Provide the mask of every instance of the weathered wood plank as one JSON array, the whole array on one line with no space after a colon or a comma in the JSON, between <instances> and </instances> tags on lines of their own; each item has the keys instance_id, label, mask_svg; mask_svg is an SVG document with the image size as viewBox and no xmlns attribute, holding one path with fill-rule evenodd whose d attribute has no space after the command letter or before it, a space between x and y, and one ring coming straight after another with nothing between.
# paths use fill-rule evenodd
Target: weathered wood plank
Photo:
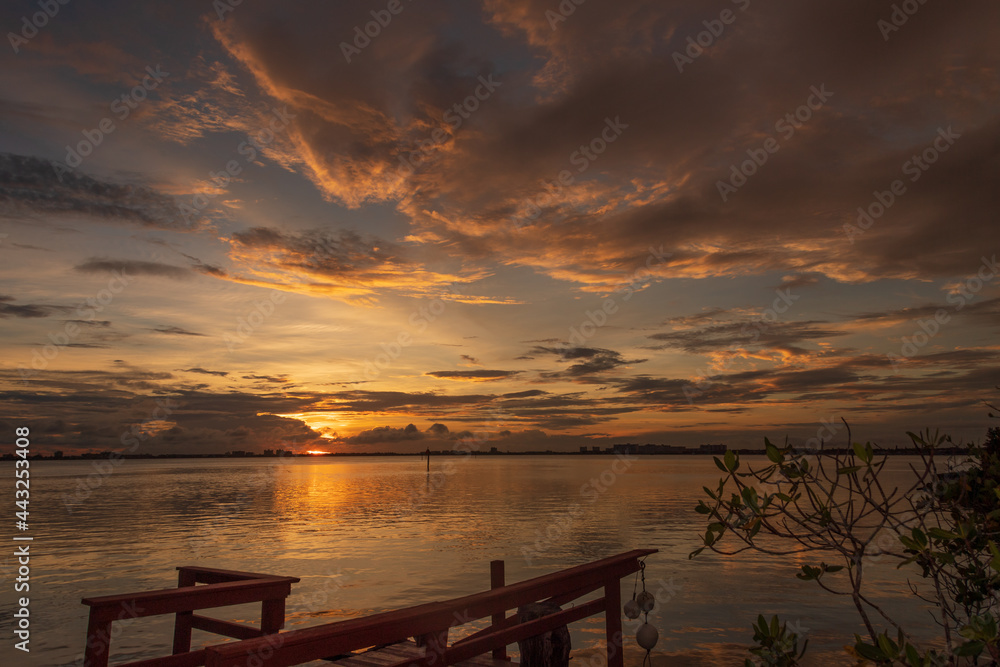
<instances>
[{"instance_id":1,"label":"weathered wood plank","mask_svg":"<svg viewBox=\"0 0 1000 667\"><path fill-rule=\"evenodd\" d=\"M240 624L205 616L193 614L191 619L193 628L228 637L239 639L249 639L259 637L264 634L260 629L248 625Z\"/></svg>"},{"instance_id":2,"label":"weathered wood plank","mask_svg":"<svg viewBox=\"0 0 1000 667\"><path fill-rule=\"evenodd\" d=\"M402 660L411 659L420 659L424 657L424 649L411 642L402 642L385 647L364 652L351 657L338 660L334 663L334 667L387 667ZM456 663L455 667L518 667L518 663L505 660L496 660L484 654Z\"/></svg>"},{"instance_id":3,"label":"weathered wood plank","mask_svg":"<svg viewBox=\"0 0 1000 667\"><path fill-rule=\"evenodd\" d=\"M569 590L583 589L596 580L603 583L620 580L638 570L638 559L656 553L655 549L639 549L499 588L443 602L434 602L403 609L281 633L281 646L263 663L271 667L296 665L334 654L348 652L364 646L393 643L405 638L437 631L471 620L490 616L498 610L512 609L523 604L562 594ZM263 638L230 644L207 647L207 667L237 667L247 652L263 651L267 643ZM614 614L620 614L620 608L614 608Z\"/></svg>"},{"instance_id":4,"label":"weathered wood plank","mask_svg":"<svg viewBox=\"0 0 1000 667\"><path fill-rule=\"evenodd\" d=\"M290 594L291 578L264 578L260 579L225 582L206 586L196 586L166 589L136 593L82 599L83 604L93 607L119 607L123 605L133 609L135 617L142 617L255 602L266 599L283 598Z\"/></svg>"},{"instance_id":5,"label":"weathered wood plank","mask_svg":"<svg viewBox=\"0 0 1000 667\"><path fill-rule=\"evenodd\" d=\"M178 655L174 655L157 658L138 661L118 665L118 667L200 667L204 665L205 652L203 649Z\"/></svg>"},{"instance_id":6,"label":"weathered wood plank","mask_svg":"<svg viewBox=\"0 0 1000 667\"><path fill-rule=\"evenodd\" d=\"M202 583L211 584L252 579L273 578L288 579L297 584L301 579L294 577L277 577L273 575L241 571L212 568L197 566L178 566L177 569L182 577L187 572L195 578L192 583ZM183 583L179 585L187 585Z\"/></svg>"},{"instance_id":7,"label":"weathered wood plank","mask_svg":"<svg viewBox=\"0 0 1000 667\"><path fill-rule=\"evenodd\" d=\"M126 617L142 617L176 613L173 642L173 656L140 661L128 664L149 667L188 667L204 665L204 650L190 652L191 631L196 628L244 640L276 632L283 626L284 600L291 592L291 584L301 581L296 577L283 577L257 573L188 566L178 567L178 588L82 599L82 603L91 607L85 654L86 660L91 667L106 667L109 659L112 621ZM262 601L262 630L192 614L195 610ZM196 586L199 581L209 585Z\"/></svg>"}]
</instances>

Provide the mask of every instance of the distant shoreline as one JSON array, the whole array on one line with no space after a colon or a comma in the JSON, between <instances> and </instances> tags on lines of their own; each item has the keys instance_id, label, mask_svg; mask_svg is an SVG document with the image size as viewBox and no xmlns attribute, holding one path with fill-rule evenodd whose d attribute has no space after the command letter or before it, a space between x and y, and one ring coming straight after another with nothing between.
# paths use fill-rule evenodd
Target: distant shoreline
<instances>
[{"instance_id":1,"label":"distant shoreline","mask_svg":"<svg viewBox=\"0 0 1000 667\"><path fill-rule=\"evenodd\" d=\"M318 454L295 453L291 452L273 453L230 452L219 454L123 454L111 451L78 455L47 456L39 454L29 455L28 460L67 461L97 460L110 458L136 460L179 459L245 459L290 458L370 457L423 457L426 452L341 452ZM607 449L600 451L507 451L474 451L467 453L445 450L430 451L432 457L549 456L615 456L622 455L642 457L663 456L713 456L724 453L725 450L708 452L694 449L686 451L651 452ZM876 449L877 455L920 455L921 451L915 448ZM936 448L935 455L964 455L969 453L969 447ZM733 449L739 455L747 456L766 455L765 449ZM839 455L853 454L853 450L842 448L824 448L822 453ZM4 454L0 461L13 461L16 457L12 454Z\"/></svg>"}]
</instances>

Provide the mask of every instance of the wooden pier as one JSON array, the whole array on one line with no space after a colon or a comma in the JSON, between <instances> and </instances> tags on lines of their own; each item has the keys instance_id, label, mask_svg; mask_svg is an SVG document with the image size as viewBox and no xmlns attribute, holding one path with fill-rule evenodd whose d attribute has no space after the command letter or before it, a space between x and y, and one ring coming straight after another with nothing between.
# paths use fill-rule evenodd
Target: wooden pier
<instances>
[{"instance_id":1,"label":"wooden pier","mask_svg":"<svg viewBox=\"0 0 1000 667\"><path fill-rule=\"evenodd\" d=\"M513 584L505 584L503 560L491 562L491 589L470 595L281 633L286 599L296 578L195 567L179 567L178 588L84 599L91 608L85 657L89 667L107 667L109 659L112 621L131 616L176 615L172 655L129 663L121 667L205 667L289 666L336 656L339 667L488 667L509 666L506 647L587 617L604 614L608 667L623 667L622 649L620 579L640 570L640 561L657 550L638 549ZM262 603L260 627L252 627L199 615L194 611L258 601ZM506 612L531 603L548 602L560 607L602 588L602 596L523 622L516 613L508 617ZM190 645L192 628L242 640L213 645L192 652ZM449 629L488 616L492 625L449 645Z\"/></svg>"}]
</instances>

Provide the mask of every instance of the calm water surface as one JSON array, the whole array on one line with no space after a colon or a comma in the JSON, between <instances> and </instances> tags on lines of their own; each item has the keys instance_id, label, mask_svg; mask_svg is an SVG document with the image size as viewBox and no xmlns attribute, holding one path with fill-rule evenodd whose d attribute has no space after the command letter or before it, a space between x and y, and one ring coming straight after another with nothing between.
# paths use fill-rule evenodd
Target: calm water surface
<instances>
[{"instance_id":1,"label":"calm water surface","mask_svg":"<svg viewBox=\"0 0 1000 667\"><path fill-rule=\"evenodd\" d=\"M32 462L31 654L14 651L11 639L15 563L9 548L0 557L2 571L0 664L81 666L88 608L80 604L80 598L176 586L176 565L195 565L301 577L288 599L286 628L298 628L488 589L490 559L505 559L509 583L636 548L659 548L647 561L647 586L661 600L649 620L661 630L657 652L673 665L741 665L757 613L778 614L810 638L810 664L850 664L841 649L861 627L850 604L793 577L799 566L814 560L765 558L748 553L726 558L709 553L688 561L705 521L691 509L720 475L710 457L641 457L622 474L613 474L611 456L498 456L433 458L431 476L416 457L246 459L126 461L84 500L72 498L79 481L95 471L90 461ZM169 654L172 616L128 622L113 641L113 663ZM913 626L931 627L927 612L914 605L903 578L890 563L875 563L868 569L879 600ZM599 646L603 638L603 616L574 625L573 649ZM208 612L223 618L253 623L259 619L259 604ZM907 462L899 457L888 464L904 479ZM217 643L220 638L195 632L197 644ZM633 580L623 580L623 599L631 598ZM638 653L627 656L627 664L640 664ZM580 509L575 518L568 511L576 504Z\"/></svg>"}]
</instances>

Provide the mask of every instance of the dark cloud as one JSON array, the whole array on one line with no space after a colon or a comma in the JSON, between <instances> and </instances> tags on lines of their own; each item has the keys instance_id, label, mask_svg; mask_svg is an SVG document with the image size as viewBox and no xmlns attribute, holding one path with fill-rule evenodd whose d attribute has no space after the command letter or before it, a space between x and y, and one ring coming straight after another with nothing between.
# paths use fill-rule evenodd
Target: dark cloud
<instances>
[{"instance_id":1,"label":"dark cloud","mask_svg":"<svg viewBox=\"0 0 1000 667\"><path fill-rule=\"evenodd\" d=\"M338 442L351 445L382 444L420 440L426 436L414 424L409 424L404 428L399 428L388 426L382 426L360 432L356 435L339 439Z\"/></svg>"},{"instance_id":2,"label":"dark cloud","mask_svg":"<svg viewBox=\"0 0 1000 667\"><path fill-rule=\"evenodd\" d=\"M268 227L256 227L232 235L230 242L232 259L239 265L246 265L254 274L269 269L272 277L264 281L245 279L241 281L267 285L284 284L306 292L345 299L366 301L376 293L376 288L395 290L408 295L446 294L455 299L460 292L452 285L484 274L478 270L473 270L463 277L431 271L407 256L397 244L349 230L316 229L299 232L288 232ZM197 269L214 275L223 270L200 265ZM231 280L237 278L224 272ZM278 280L277 275L288 276Z\"/></svg>"},{"instance_id":3,"label":"dark cloud","mask_svg":"<svg viewBox=\"0 0 1000 667\"><path fill-rule=\"evenodd\" d=\"M449 429L446 425L439 423L435 423L430 426L427 430L428 433L438 436L445 436L449 434Z\"/></svg>"},{"instance_id":4,"label":"dark cloud","mask_svg":"<svg viewBox=\"0 0 1000 667\"><path fill-rule=\"evenodd\" d=\"M469 370L465 371L437 371L425 373L428 375L438 378L458 380L484 381L508 379L519 375L522 371L488 370Z\"/></svg>"},{"instance_id":5,"label":"dark cloud","mask_svg":"<svg viewBox=\"0 0 1000 667\"><path fill-rule=\"evenodd\" d=\"M199 367L191 367L193 368L181 369L184 372L196 373L201 374L223 377L227 376L229 373L226 371L217 371L209 370Z\"/></svg>"},{"instance_id":6,"label":"dark cloud","mask_svg":"<svg viewBox=\"0 0 1000 667\"><path fill-rule=\"evenodd\" d=\"M195 336L205 336L205 334L189 331L180 327L171 325L162 325L157 327L151 328L149 330L165 334L172 335Z\"/></svg>"},{"instance_id":7,"label":"dark cloud","mask_svg":"<svg viewBox=\"0 0 1000 667\"><path fill-rule=\"evenodd\" d=\"M10 296L0 295L0 318L43 318L72 311L72 308L64 306L45 304L11 304L16 299Z\"/></svg>"},{"instance_id":8,"label":"dark cloud","mask_svg":"<svg viewBox=\"0 0 1000 667\"><path fill-rule=\"evenodd\" d=\"M607 349L569 346L559 347L536 346L530 351L535 354L545 354L558 356L559 361L567 361L582 360L557 373L546 373L546 377L552 378L564 375L572 377L582 377L631 365L645 362L647 359L625 359L619 352Z\"/></svg>"},{"instance_id":9,"label":"dark cloud","mask_svg":"<svg viewBox=\"0 0 1000 667\"><path fill-rule=\"evenodd\" d=\"M1000 312L1000 297L978 299L971 293L956 292L949 296L952 300L890 310L882 312L865 312L855 315L854 320L887 323L911 321L915 323L920 319L929 318L933 319L937 315L943 313L948 319L970 317L995 323Z\"/></svg>"},{"instance_id":10,"label":"dark cloud","mask_svg":"<svg viewBox=\"0 0 1000 667\"><path fill-rule=\"evenodd\" d=\"M809 287L819 283L820 277L816 275L792 275L783 277L782 282L774 287L779 290L786 289L792 289L804 287Z\"/></svg>"},{"instance_id":11,"label":"dark cloud","mask_svg":"<svg viewBox=\"0 0 1000 667\"><path fill-rule=\"evenodd\" d=\"M145 186L103 181L69 169L58 163L35 157L0 153L0 215L19 217L30 215L54 215L77 214L99 219L108 219L164 229L187 229L191 227L185 220L173 198Z\"/></svg>"},{"instance_id":12,"label":"dark cloud","mask_svg":"<svg viewBox=\"0 0 1000 667\"><path fill-rule=\"evenodd\" d=\"M794 355L807 354L803 343L847 335L847 332L831 328L827 322L819 321L785 322L770 322L759 319L755 320L723 322L702 327L650 334L649 339L660 342L651 349L676 349L695 354L701 354L718 351L744 349L752 347L785 351Z\"/></svg>"},{"instance_id":13,"label":"dark cloud","mask_svg":"<svg viewBox=\"0 0 1000 667\"><path fill-rule=\"evenodd\" d=\"M129 277L136 275L143 275L176 279L188 279L194 276L190 269L156 262L151 262L128 260L99 259L93 258L73 268L79 271L89 273L108 273L117 272Z\"/></svg>"},{"instance_id":14,"label":"dark cloud","mask_svg":"<svg viewBox=\"0 0 1000 667\"><path fill-rule=\"evenodd\" d=\"M281 384L288 383L291 381L285 376L272 376L251 374L242 376L243 379L258 380L270 383Z\"/></svg>"},{"instance_id":15,"label":"dark cloud","mask_svg":"<svg viewBox=\"0 0 1000 667\"><path fill-rule=\"evenodd\" d=\"M976 269L980 247L1000 247L1000 233L990 224L998 203L995 189L983 175L996 172L999 125L988 110L1000 52L987 27L1000 16L996 3L978 0L954 9L928 6L887 44L876 25L889 8L859 0L803 6L792 3L749 7L703 55L680 72L672 60L720 9L710 2L652 4L638 0L582 10L552 30L549 0L491 0L482 7L457 8L434 2L348 64L333 41L305 21L292 25L270 8L245 9L216 34L227 51L298 113L297 125L307 146L296 158L322 194L351 208L368 203L393 203L422 237L446 244L457 257L498 257L593 290L613 291L646 261L650 244L674 254L654 264L651 275L665 277L735 276L780 271L802 286L807 275L846 281L959 275ZM962 136L864 235L851 242L842 226L901 174L902 165L950 125ZM717 186L769 136L780 140L780 149L724 202ZM457 130L447 122L446 110L472 93L484 74L503 83ZM570 155L604 131L608 118L627 126L584 172L577 172ZM544 202L530 225L512 234L511 216L522 216L563 168L572 171L575 183ZM807 102L815 89L829 91L822 106L789 137L775 125ZM320 25L355 25L363 18L353 7L316 7ZM436 129L443 133L446 150L418 151L419 166L403 165ZM895 222L906 220L906 244L899 243ZM308 59L325 65L305 69L292 64ZM595 34L607 48L594 52ZM485 16L487 29L471 28Z\"/></svg>"},{"instance_id":16,"label":"dark cloud","mask_svg":"<svg viewBox=\"0 0 1000 667\"><path fill-rule=\"evenodd\" d=\"M336 401L331 406L339 410L377 413L381 411L402 412L446 409L487 405L494 398L490 395L484 394L447 395L426 392L374 391L353 390L333 393L330 397Z\"/></svg>"}]
</instances>

